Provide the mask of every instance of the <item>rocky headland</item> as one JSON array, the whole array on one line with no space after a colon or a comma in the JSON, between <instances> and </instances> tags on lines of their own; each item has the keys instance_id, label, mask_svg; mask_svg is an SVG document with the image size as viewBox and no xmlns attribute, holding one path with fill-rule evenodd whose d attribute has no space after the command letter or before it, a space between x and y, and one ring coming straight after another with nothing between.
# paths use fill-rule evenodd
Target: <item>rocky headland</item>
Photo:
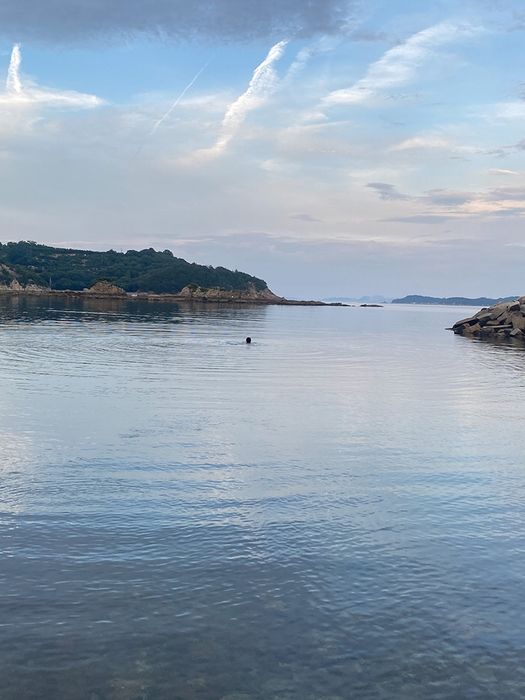
<instances>
[{"instance_id":1,"label":"rocky headland","mask_svg":"<svg viewBox=\"0 0 525 700\"><path fill-rule=\"evenodd\" d=\"M170 250L156 251L152 248L122 252L81 250L48 246L32 241L0 243L0 296L25 297L41 296L64 299L101 299L199 303L221 303L276 305L345 306L342 302L331 303L291 300L280 297L271 292L264 280L238 270L230 270L221 266L199 265L174 256Z\"/></svg>"},{"instance_id":2,"label":"rocky headland","mask_svg":"<svg viewBox=\"0 0 525 700\"><path fill-rule=\"evenodd\" d=\"M510 338L518 340L525 340L525 295L513 301L507 302L501 302L482 309L473 316L459 320L451 328L455 334L484 339L493 339Z\"/></svg>"},{"instance_id":3,"label":"rocky headland","mask_svg":"<svg viewBox=\"0 0 525 700\"><path fill-rule=\"evenodd\" d=\"M56 290L46 287L33 284L22 285L17 280L13 280L9 285L0 284L0 296L34 296L76 299L118 299L135 301L213 303L227 303L273 305L316 306L346 306L341 303L328 303L317 301L290 300L276 295L267 288L258 290L251 285L247 290L235 289L229 290L216 287L207 288L192 284L186 286L179 293L126 292L123 288L106 281L100 281L89 288L81 290Z\"/></svg>"}]
</instances>

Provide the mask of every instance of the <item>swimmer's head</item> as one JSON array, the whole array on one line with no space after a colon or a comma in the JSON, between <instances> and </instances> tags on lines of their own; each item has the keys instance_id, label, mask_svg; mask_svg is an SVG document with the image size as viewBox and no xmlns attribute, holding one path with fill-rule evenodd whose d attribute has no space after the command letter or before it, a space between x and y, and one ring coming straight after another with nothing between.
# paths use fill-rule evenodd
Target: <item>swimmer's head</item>
<instances>
[{"instance_id":1,"label":"swimmer's head","mask_svg":"<svg viewBox=\"0 0 525 700\"><path fill-rule=\"evenodd\" d=\"M246 339L246 343L249 344L252 342L251 337L247 337Z\"/></svg>"}]
</instances>

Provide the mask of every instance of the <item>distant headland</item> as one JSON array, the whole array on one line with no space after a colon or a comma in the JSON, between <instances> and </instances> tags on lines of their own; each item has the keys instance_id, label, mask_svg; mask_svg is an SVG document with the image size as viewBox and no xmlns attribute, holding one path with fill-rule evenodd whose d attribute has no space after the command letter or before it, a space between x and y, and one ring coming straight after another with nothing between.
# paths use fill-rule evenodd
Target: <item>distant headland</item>
<instances>
[{"instance_id":1,"label":"distant headland","mask_svg":"<svg viewBox=\"0 0 525 700\"><path fill-rule=\"evenodd\" d=\"M393 304L409 304L432 305L483 306L487 306L502 302L509 302L515 300L518 296L513 296L501 298L490 298L482 297L478 298L456 297L441 298L428 296L414 295L410 295L402 298L394 299L390 302Z\"/></svg>"},{"instance_id":2,"label":"distant headland","mask_svg":"<svg viewBox=\"0 0 525 700\"><path fill-rule=\"evenodd\" d=\"M48 296L80 298L115 298L157 301L224 302L293 305L343 306L341 303L328 304L318 301L302 301L288 300L271 292L264 280L240 271L191 263L176 257L168 250L159 253L152 248L137 251L117 252L113 250L102 252L53 247L30 241L0 243L0 295Z\"/></svg>"}]
</instances>

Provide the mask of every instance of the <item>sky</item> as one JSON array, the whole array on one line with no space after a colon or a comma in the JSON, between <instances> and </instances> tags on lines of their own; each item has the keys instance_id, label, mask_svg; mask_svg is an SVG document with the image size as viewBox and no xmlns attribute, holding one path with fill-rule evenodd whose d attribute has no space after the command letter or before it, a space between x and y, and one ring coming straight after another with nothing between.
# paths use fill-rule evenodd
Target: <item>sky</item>
<instances>
[{"instance_id":1,"label":"sky","mask_svg":"<svg viewBox=\"0 0 525 700\"><path fill-rule=\"evenodd\" d=\"M74 248L129 250L153 247L197 263L239 269L265 279L274 293L297 298L357 297L365 295L502 296L525 295L525 7L515 0L370 0L210 0L205 4L179 0L3 0L0 9L0 84L0 139L0 242L27 240Z\"/></svg>"}]
</instances>

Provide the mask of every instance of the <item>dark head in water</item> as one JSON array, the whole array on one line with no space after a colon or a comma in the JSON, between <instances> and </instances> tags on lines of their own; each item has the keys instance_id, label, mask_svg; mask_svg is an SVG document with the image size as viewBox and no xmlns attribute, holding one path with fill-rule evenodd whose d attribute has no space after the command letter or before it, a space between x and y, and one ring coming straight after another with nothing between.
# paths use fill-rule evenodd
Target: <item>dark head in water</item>
<instances>
[{"instance_id":1,"label":"dark head in water","mask_svg":"<svg viewBox=\"0 0 525 700\"><path fill-rule=\"evenodd\" d=\"M252 342L251 337L247 337L246 339L246 343L249 344Z\"/></svg>"}]
</instances>

